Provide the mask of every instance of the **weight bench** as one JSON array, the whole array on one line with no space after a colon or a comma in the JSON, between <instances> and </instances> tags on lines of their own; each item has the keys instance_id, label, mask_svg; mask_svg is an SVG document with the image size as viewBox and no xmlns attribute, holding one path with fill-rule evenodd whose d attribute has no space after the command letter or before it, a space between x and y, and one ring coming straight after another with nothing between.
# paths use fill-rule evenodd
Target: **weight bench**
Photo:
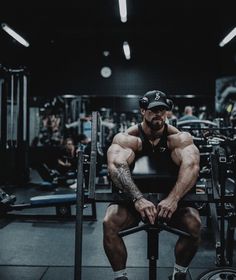
<instances>
[{"instance_id":1,"label":"weight bench","mask_svg":"<svg viewBox=\"0 0 236 280\"><path fill-rule=\"evenodd\" d=\"M30 218L34 217L34 214L23 215L23 214L18 215L16 214L8 214L9 211L20 211L26 209L38 208L47 207L56 207L56 218L68 218L72 217L71 209L71 205L76 205L76 193L70 193L68 194L57 194L37 196L31 197L29 202L27 203L14 204L14 200L11 200L11 203L4 203L4 201L0 204L0 208L3 214L5 213L9 216L25 218ZM85 196L84 199L86 204L91 204L91 209L92 215L84 215L85 220L93 221L97 221L96 204L95 200L90 199ZM36 219L40 219L41 216L43 220L46 218L51 219L55 219L55 215L36 215ZM5 206L4 209L1 205ZM88 206L84 206L85 209Z\"/></svg>"},{"instance_id":2,"label":"weight bench","mask_svg":"<svg viewBox=\"0 0 236 280\"><path fill-rule=\"evenodd\" d=\"M59 204L63 204L67 203L74 204L76 201L76 194L74 193L72 194L57 194L40 196L36 196L31 198L30 201L32 206L49 206Z\"/></svg>"},{"instance_id":3,"label":"weight bench","mask_svg":"<svg viewBox=\"0 0 236 280\"><path fill-rule=\"evenodd\" d=\"M51 195L37 196L33 197L30 199L30 203L33 208L42 207L55 206L56 208L56 215L60 217L63 216L63 217L67 216L67 217L71 216L71 205L76 203L76 194L74 193L72 194L55 194Z\"/></svg>"},{"instance_id":4,"label":"weight bench","mask_svg":"<svg viewBox=\"0 0 236 280\"><path fill-rule=\"evenodd\" d=\"M70 194L57 194L40 196L36 196L31 198L30 200L31 206L35 208L40 207L56 206L56 213L58 217L70 217L71 215L71 205L76 204L76 193L72 193ZM86 219L90 218L90 220L95 220L97 219L96 210L96 204L94 200L88 199L87 200L85 196L85 203L90 203L92 208L92 215L86 215Z\"/></svg>"}]
</instances>

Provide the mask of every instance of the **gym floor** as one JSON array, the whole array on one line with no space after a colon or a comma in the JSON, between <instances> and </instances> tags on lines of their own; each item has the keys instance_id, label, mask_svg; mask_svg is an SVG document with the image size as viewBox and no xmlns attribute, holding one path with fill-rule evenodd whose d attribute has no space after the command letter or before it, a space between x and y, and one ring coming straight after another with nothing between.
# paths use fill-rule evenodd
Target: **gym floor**
<instances>
[{"instance_id":1,"label":"gym floor","mask_svg":"<svg viewBox=\"0 0 236 280\"><path fill-rule=\"evenodd\" d=\"M74 221L23 221L19 219L14 220L6 218L1 220L0 227L0 279L8 280L40 280L52 280L74 279L74 267L75 225ZM94 280L113 279L113 275L107 259L104 252L102 242L102 220L108 203L97 203L97 221L84 221L83 230L82 280ZM146 258L146 232L140 232L124 238L128 251L128 260L127 264L129 279L136 280L141 280L148 279L148 262ZM206 227L205 218L202 217L203 222L201 246L190 267L190 272L192 279L196 279L199 274L207 270L215 267L215 252L213 232ZM172 271L174 262L173 249L177 237L171 233L161 232L159 243L158 280L166 280ZM30 196L50 194L50 191L44 192L31 183L27 188L19 187L18 188L10 187L7 191L16 195L17 199L16 203L27 202ZM51 214L55 213L55 208L49 207L47 208L24 210L24 213L45 214ZM84 214L90 214L90 205L84 210ZM37 174L33 173L33 179L37 181ZM236 255L234 258L234 266L236 266ZM71 212L75 213L74 205Z\"/></svg>"}]
</instances>

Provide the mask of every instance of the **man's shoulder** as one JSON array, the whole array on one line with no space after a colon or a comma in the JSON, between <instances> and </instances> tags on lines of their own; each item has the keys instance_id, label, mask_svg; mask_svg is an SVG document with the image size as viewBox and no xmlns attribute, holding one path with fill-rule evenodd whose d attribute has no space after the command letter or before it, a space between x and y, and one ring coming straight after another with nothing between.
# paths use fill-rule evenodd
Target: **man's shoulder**
<instances>
[{"instance_id":1,"label":"man's shoulder","mask_svg":"<svg viewBox=\"0 0 236 280\"><path fill-rule=\"evenodd\" d=\"M125 133L129 135L138 137L139 135L139 131L138 124L134 125L133 125L126 130Z\"/></svg>"},{"instance_id":2,"label":"man's shoulder","mask_svg":"<svg viewBox=\"0 0 236 280\"><path fill-rule=\"evenodd\" d=\"M112 144L117 143L135 142L138 140L138 137L135 135L125 132L121 132L119 133L114 136Z\"/></svg>"},{"instance_id":3,"label":"man's shoulder","mask_svg":"<svg viewBox=\"0 0 236 280\"><path fill-rule=\"evenodd\" d=\"M170 135L169 134L169 139L178 139L179 141L182 140L191 139L191 141L193 137L192 136L189 132L183 131L179 131L175 133L174 133Z\"/></svg>"},{"instance_id":4,"label":"man's shoulder","mask_svg":"<svg viewBox=\"0 0 236 280\"><path fill-rule=\"evenodd\" d=\"M130 127L124 132L121 132L115 135L114 139L128 140L135 141L135 139L139 138L139 132L138 125L134 125Z\"/></svg>"},{"instance_id":5,"label":"man's shoulder","mask_svg":"<svg viewBox=\"0 0 236 280\"><path fill-rule=\"evenodd\" d=\"M168 136L175 134L178 134L180 132L175 126L168 124L167 125L167 132Z\"/></svg>"},{"instance_id":6,"label":"man's shoulder","mask_svg":"<svg viewBox=\"0 0 236 280\"><path fill-rule=\"evenodd\" d=\"M168 136L168 139L169 145L172 149L176 148L183 147L193 144L193 138L191 134L187 132L177 132L179 133L172 134Z\"/></svg>"},{"instance_id":7,"label":"man's shoulder","mask_svg":"<svg viewBox=\"0 0 236 280\"><path fill-rule=\"evenodd\" d=\"M141 142L140 138L132 130L130 131L122 132L115 135L113 139L112 145L118 145L122 147L123 148L130 148L134 150L134 151L138 150Z\"/></svg>"}]
</instances>

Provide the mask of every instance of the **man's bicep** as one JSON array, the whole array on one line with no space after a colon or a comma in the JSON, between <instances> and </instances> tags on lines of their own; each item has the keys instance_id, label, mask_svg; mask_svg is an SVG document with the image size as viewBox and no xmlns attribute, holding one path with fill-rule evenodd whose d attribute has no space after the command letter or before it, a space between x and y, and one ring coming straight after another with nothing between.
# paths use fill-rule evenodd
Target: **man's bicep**
<instances>
[{"instance_id":1,"label":"man's bicep","mask_svg":"<svg viewBox=\"0 0 236 280\"><path fill-rule=\"evenodd\" d=\"M125 162L129 164L130 165L133 161L135 157L134 151L130 148L124 148L117 144L112 144L108 150L107 156L108 162L108 166L115 164L123 163Z\"/></svg>"},{"instance_id":2,"label":"man's bicep","mask_svg":"<svg viewBox=\"0 0 236 280\"><path fill-rule=\"evenodd\" d=\"M195 145L194 144L190 144L183 147L179 147L175 149L174 150L172 153L172 158L177 165L180 165L181 163L192 164L199 164L200 160L200 156L199 151Z\"/></svg>"}]
</instances>

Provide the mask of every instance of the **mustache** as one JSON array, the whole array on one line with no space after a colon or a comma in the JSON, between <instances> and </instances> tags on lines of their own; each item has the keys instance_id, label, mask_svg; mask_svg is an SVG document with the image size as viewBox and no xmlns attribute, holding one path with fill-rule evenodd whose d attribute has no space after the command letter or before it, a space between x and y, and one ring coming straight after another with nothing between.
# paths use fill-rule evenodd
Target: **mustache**
<instances>
[{"instance_id":1,"label":"mustache","mask_svg":"<svg viewBox=\"0 0 236 280\"><path fill-rule=\"evenodd\" d=\"M159 117L155 117L151 120L161 120L163 119Z\"/></svg>"}]
</instances>

